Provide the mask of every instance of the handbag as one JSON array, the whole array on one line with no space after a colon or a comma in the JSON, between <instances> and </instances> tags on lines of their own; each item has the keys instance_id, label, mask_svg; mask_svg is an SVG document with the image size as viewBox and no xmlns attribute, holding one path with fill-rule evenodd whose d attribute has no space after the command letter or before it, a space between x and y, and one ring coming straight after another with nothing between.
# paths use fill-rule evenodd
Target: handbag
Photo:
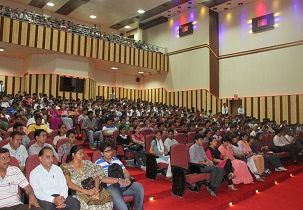
<instances>
[{"instance_id":1,"label":"handbag","mask_svg":"<svg viewBox=\"0 0 303 210\"><path fill-rule=\"evenodd\" d=\"M98 199L94 198L93 198L89 195L80 193L79 196L80 197L89 205L102 205L108 202L111 202L112 200L110 195L108 191L105 188L104 189L100 183L99 188L99 195ZM89 190L93 189L95 186L95 180L91 177L89 177L81 182L81 185L84 189Z\"/></svg>"},{"instance_id":2,"label":"handbag","mask_svg":"<svg viewBox=\"0 0 303 210\"><path fill-rule=\"evenodd\" d=\"M118 164L116 163L111 164L108 168L108 177L119 178L125 179L122 167ZM132 177L130 177L130 183L131 181L130 185L129 185L125 187L120 187L120 185L119 184L115 184L113 185L117 185L117 187L119 187L122 192L127 190L132 184L136 180Z\"/></svg>"},{"instance_id":3,"label":"handbag","mask_svg":"<svg viewBox=\"0 0 303 210\"><path fill-rule=\"evenodd\" d=\"M143 150L143 146L139 144L135 143L134 143L130 145L129 144L128 149L129 149L133 151L142 151Z\"/></svg>"}]
</instances>

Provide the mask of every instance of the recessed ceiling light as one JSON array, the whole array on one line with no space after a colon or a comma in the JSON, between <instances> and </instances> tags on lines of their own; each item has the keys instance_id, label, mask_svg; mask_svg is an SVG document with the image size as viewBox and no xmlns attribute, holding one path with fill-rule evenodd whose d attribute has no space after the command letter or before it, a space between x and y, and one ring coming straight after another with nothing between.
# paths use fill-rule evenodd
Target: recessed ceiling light
<instances>
[{"instance_id":1,"label":"recessed ceiling light","mask_svg":"<svg viewBox=\"0 0 303 210\"><path fill-rule=\"evenodd\" d=\"M140 8L137 12L140 14L146 13L145 12L145 11L141 9Z\"/></svg>"},{"instance_id":2,"label":"recessed ceiling light","mask_svg":"<svg viewBox=\"0 0 303 210\"><path fill-rule=\"evenodd\" d=\"M55 3L49 2L48 1L47 6L52 7L56 4L53 4Z\"/></svg>"},{"instance_id":3,"label":"recessed ceiling light","mask_svg":"<svg viewBox=\"0 0 303 210\"><path fill-rule=\"evenodd\" d=\"M228 8L224 8L224 10L228 10Z\"/></svg>"},{"instance_id":4,"label":"recessed ceiling light","mask_svg":"<svg viewBox=\"0 0 303 210\"><path fill-rule=\"evenodd\" d=\"M241 2L237 4L240 6L242 6L244 4Z\"/></svg>"},{"instance_id":5,"label":"recessed ceiling light","mask_svg":"<svg viewBox=\"0 0 303 210\"><path fill-rule=\"evenodd\" d=\"M96 19L96 16L94 15L90 15L91 20L92 19Z\"/></svg>"},{"instance_id":6,"label":"recessed ceiling light","mask_svg":"<svg viewBox=\"0 0 303 210\"><path fill-rule=\"evenodd\" d=\"M227 5L231 5L231 2L228 2Z\"/></svg>"},{"instance_id":7,"label":"recessed ceiling light","mask_svg":"<svg viewBox=\"0 0 303 210\"><path fill-rule=\"evenodd\" d=\"M117 70L119 68L115 67L110 68L113 70Z\"/></svg>"},{"instance_id":8,"label":"recessed ceiling light","mask_svg":"<svg viewBox=\"0 0 303 210\"><path fill-rule=\"evenodd\" d=\"M137 72L140 74L144 74L144 72L140 71L141 72Z\"/></svg>"},{"instance_id":9,"label":"recessed ceiling light","mask_svg":"<svg viewBox=\"0 0 303 210\"><path fill-rule=\"evenodd\" d=\"M4 48L0 48L0 52L3 52L4 50Z\"/></svg>"},{"instance_id":10,"label":"recessed ceiling light","mask_svg":"<svg viewBox=\"0 0 303 210\"><path fill-rule=\"evenodd\" d=\"M123 27L127 29L128 29L132 28L128 25L126 26Z\"/></svg>"}]
</instances>

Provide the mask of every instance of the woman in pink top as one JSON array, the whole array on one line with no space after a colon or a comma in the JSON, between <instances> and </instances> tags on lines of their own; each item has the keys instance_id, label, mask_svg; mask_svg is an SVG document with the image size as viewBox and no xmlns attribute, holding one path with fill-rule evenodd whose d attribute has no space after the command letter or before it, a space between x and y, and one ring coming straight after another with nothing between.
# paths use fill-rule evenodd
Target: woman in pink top
<instances>
[{"instance_id":1,"label":"woman in pink top","mask_svg":"<svg viewBox=\"0 0 303 210\"><path fill-rule=\"evenodd\" d=\"M131 140L135 143L139 144L143 146L144 149L145 147L145 142L143 134L141 132L141 128L138 126L137 125L134 129L134 134L131 135Z\"/></svg>"},{"instance_id":2,"label":"woman in pink top","mask_svg":"<svg viewBox=\"0 0 303 210\"><path fill-rule=\"evenodd\" d=\"M243 154L247 155L251 155L254 162L256 166L258 174L261 175L263 174L265 169L264 158L262 155L254 154L253 153L251 148L248 142L249 137L247 133L241 135L242 139L243 140L238 141L238 144L240 149Z\"/></svg>"},{"instance_id":3,"label":"woman in pink top","mask_svg":"<svg viewBox=\"0 0 303 210\"><path fill-rule=\"evenodd\" d=\"M61 125L62 124L62 120L60 116L59 118L59 114L57 108L56 110L56 106L55 103L49 111L50 115L50 128L53 130L58 130L59 125Z\"/></svg>"},{"instance_id":4,"label":"woman in pink top","mask_svg":"<svg viewBox=\"0 0 303 210\"><path fill-rule=\"evenodd\" d=\"M230 159L232 163L232 165L234 169L235 178L232 180L234 184L241 184L239 183L249 184L253 182L253 178L251 175L246 163L240 160L235 159L232 148L231 149L229 139L228 137L224 137L222 140L222 144L221 145L218 149L225 160L226 159Z\"/></svg>"}]
</instances>

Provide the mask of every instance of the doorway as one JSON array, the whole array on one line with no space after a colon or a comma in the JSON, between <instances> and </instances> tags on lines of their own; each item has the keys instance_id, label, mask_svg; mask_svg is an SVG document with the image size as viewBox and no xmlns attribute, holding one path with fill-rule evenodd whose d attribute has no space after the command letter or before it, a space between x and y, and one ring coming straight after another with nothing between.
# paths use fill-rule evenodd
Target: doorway
<instances>
[{"instance_id":1,"label":"doorway","mask_svg":"<svg viewBox=\"0 0 303 210\"><path fill-rule=\"evenodd\" d=\"M240 99L236 100L230 100L230 106L231 114L234 115L238 115L238 109L242 104L242 100Z\"/></svg>"}]
</instances>

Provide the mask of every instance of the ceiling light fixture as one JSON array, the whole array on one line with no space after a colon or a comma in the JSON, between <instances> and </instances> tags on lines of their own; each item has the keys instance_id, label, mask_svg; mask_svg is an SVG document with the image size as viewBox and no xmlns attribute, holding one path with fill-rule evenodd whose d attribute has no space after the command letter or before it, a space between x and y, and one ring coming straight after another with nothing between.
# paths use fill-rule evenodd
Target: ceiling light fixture
<instances>
[{"instance_id":1,"label":"ceiling light fixture","mask_svg":"<svg viewBox=\"0 0 303 210\"><path fill-rule=\"evenodd\" d=\"M117 70L119 68L115 67L110 68L113 70Z\"/></svg>"},{"instance_id":2,"label":"ceiling light fixture","mask_svg":"<svg viewBox=\"0 0 303 210\"><path fill-rule=\"evenodd\" d=\"M47 6L52 7L56 4L53 4L55 3L49 2L48 1Z\"/></svg>"},{"instance_id":3,"label":"ceiling light fixture","mask_svg":"<svg viewBox=\"0 0 303 210\"><path fill-rule=\"evenodd\" d=\"M92 19L96 19L96 16L94 15L90 15L91 20Z\"/></svg>"},{"instance_id":4,"label":"ceiling light fixture","mask_svg":"<svg viewBox=\"0 0 303 210\"><path fill-rule=\"evenodd\" d=\"M140 74L144 74L145 73L141 71L137 72Z\"/></svg>"},{"instance_id":5,"label":"ceiling light fixture","mask_svg":"<svg viewBox=\"0 0 303 210\"><path fill-rule=\"evenodd\" d=\"M242 6L244 4L241 2L237 4L240 6Z\"/></svg>"},{"instance_id":6,"label":"ceiling light fixture","mask_svg":"<svg viewBox=\"0 0 303 210\"><path fill-rule=\"evenodd\" d=\"M145 11L141 9L140 8L137 12L140 14L146 13L145 12Z\"/></svg>"},{"instance_id":7,"label":"ceiling light fixture","mask_svg":"<svg viewBox=\"0 0 303 210\"><path fill-rule=\"evenodd\" d=\"M0 48L0 52L3 52L4 50L4 48Z\"/></svg>"},{"instance_id":8,"label":"ceiling light fixture","mask_svg":"<svg viewBox=\"0 0 303 210\"><path fill-rule=\"evenodd\" d=\"M123 27L127 29L128 29L132 28L128 25L126 26Z\"/></svg>"}]
</instances>

